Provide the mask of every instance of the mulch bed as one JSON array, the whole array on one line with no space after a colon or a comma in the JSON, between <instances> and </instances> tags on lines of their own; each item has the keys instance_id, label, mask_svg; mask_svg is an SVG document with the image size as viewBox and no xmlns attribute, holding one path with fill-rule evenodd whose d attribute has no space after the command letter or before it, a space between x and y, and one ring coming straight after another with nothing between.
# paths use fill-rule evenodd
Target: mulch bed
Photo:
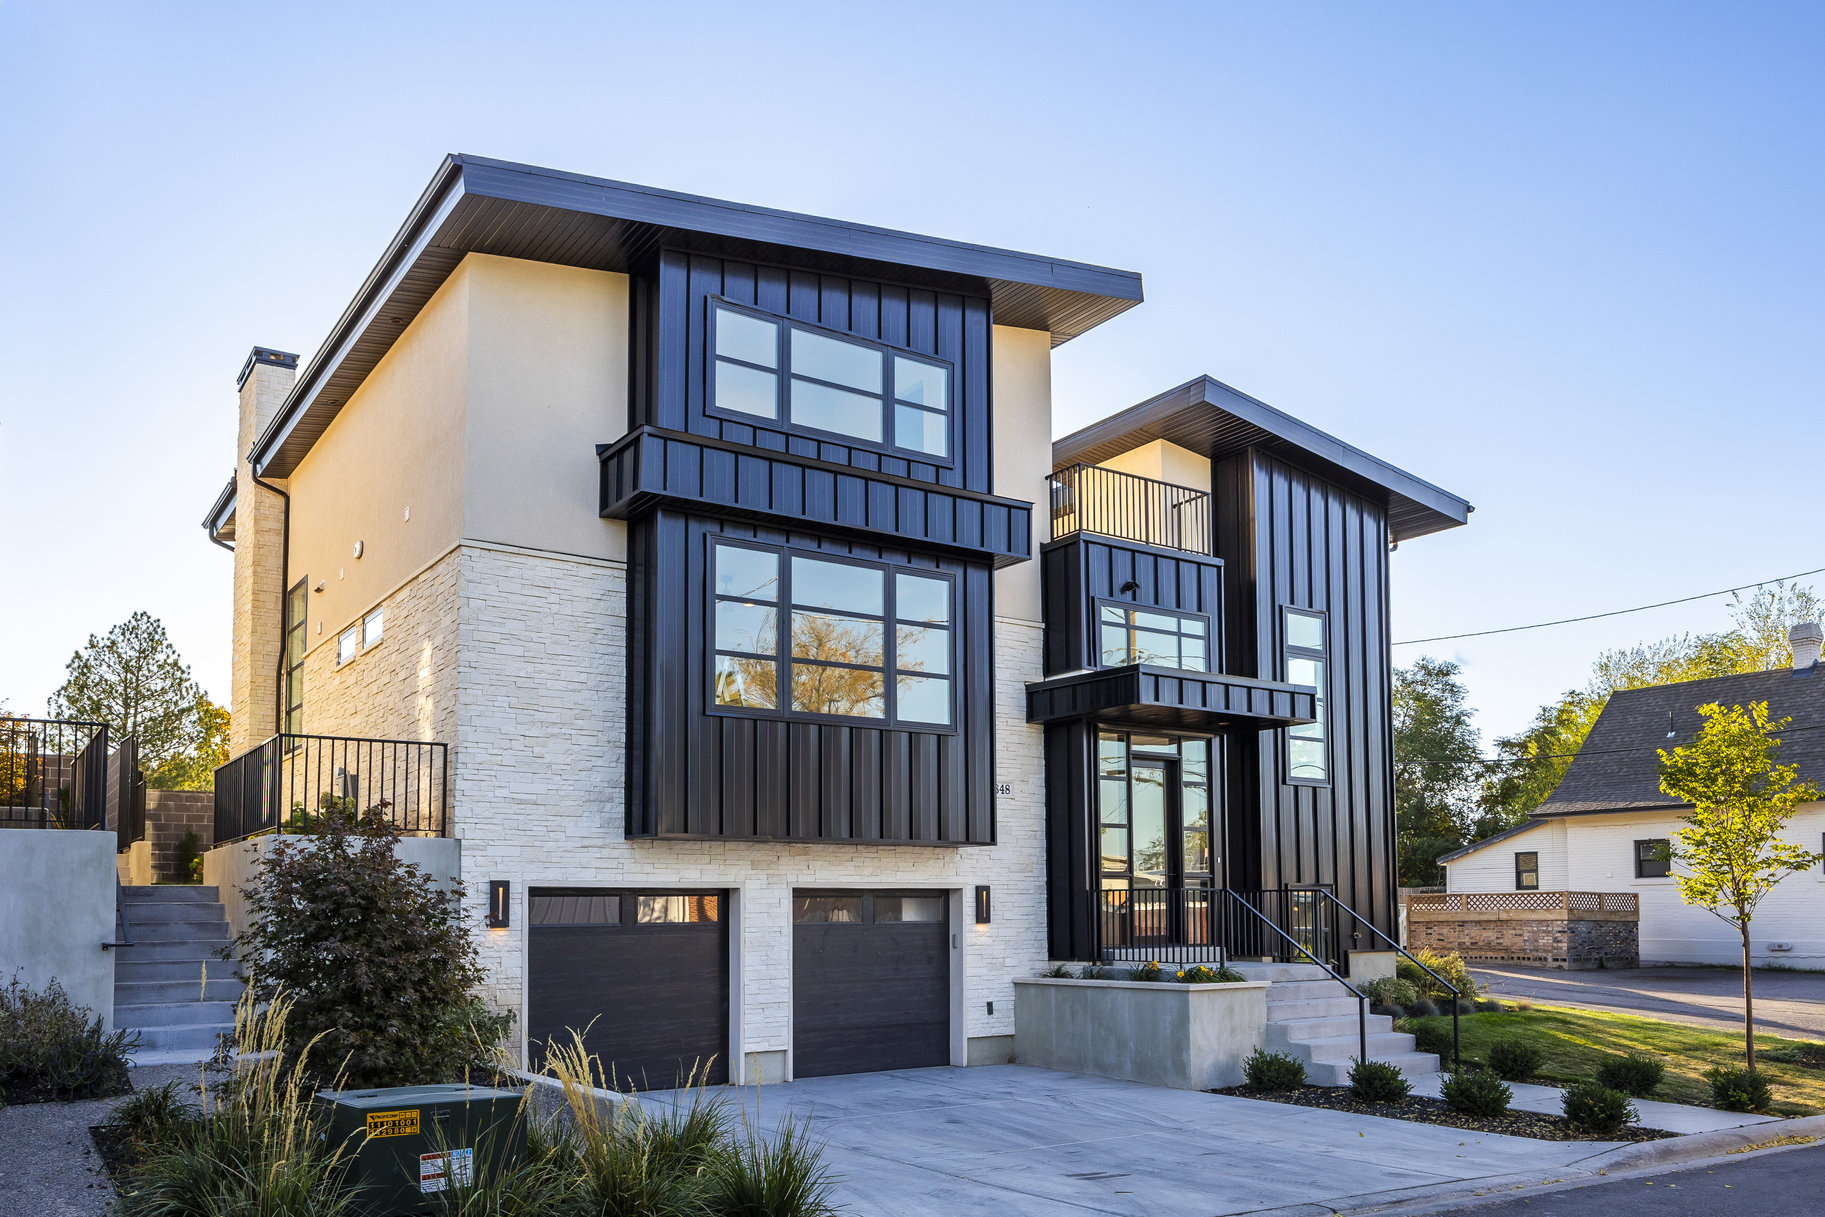
<instances>
[{"instance_id":1,"label":"mulch bed","mask_svg":"<svg viewBox=\"0 0 1825 1217\"><path fill-rule=\"evenodd\" d=\"M111 1180L118 1186L128 1170L139 1163L140 1154L131 1134L127 1129L116 1125L103 1124L91 1126L89 1130L104 1169Z\"/></svg>"},{"instance_id":2,"label":"mulch bed","mask_svg":"<svg viewBox=\"0 0 1825 1217\"><path fill-rule=\"evenodd\" d=\"M131 1093L132 1087L125 1064L111 1070L96 1084L75 1089L61 1088L47 1081L12 1079L0 1084L0 1104L7 1105L77 1101L111 1097Z\"/></svg>"},{"instance_id":3,"label":"mulch bed","mask_svg":"<svg viewBox=\"0 0 1825 1217\"><path fill-rule=\"evenodd\" d=\"M1552 1141L1644 1142L1672 1137L1679 1134L1656 1129L1633 1127L1611 1134L1596 1135L1574 1132L1563 1117L1515 1110L1498 1117L1475 1117L1453 1111L1439 1098L1412 1096L1394 1103L1363 1103L1352 1099L1347 1088L1307 1086L1297 1090L1276 1092L1258 1091L1244 1085L1213 1090L1216 1094L1448 1126L1477 1131Z\"/></svg>"}]
</instances>

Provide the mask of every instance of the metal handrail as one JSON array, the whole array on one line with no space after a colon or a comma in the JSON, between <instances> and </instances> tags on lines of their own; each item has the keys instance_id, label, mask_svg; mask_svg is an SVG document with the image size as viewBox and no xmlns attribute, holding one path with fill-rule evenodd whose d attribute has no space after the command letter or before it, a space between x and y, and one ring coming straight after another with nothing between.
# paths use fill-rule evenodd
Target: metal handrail
<instances>
[{"instance_id":1,"label":"metal handrail","mask_svg":"<svg viewBox=\"0 0 1825 1217\"><path fill-rule=\"evenodd\" d=\"M1297 954L1305 957L1356 996L1359 1003L1359 1060L1366 1062L1369 1058L1366 1043L1367 996L1327 964L1317 958L1311 951L1300 944L1245 899L1229 889L1218 889L1224 894L1224 942L1229 938L1227 925L1229 900L1239 904L1262 923L1292 946Z\"/></svg>"},{"instance_id":2,"label":"metal handrail","mask_svg":"<svg viewBox=\"0 0 1825 1217\"><path fill-rule=\"evenodd\" d=\"M115 875L116 883L116 907L117 921L120 933L118 940L100 943L103 950L134 946L124 896L124 889L117 870Z\"/></svg>"},{"instance_id":3,"label":"metal handrail","mask_svg":"<svg viewBox=\"0 0 1825 1217\"><path fill-rule=\"evenodd\" d=\"M1210 493L1199 489L1081 462L1054 471L1047 476L1053 541L1081 531L1201 554L1211 554Z\"/></svg>"},{"instance_id":4,"label":"metal handrail","mask_svg":"<svg viewBox=\"0 0 1825 1217\"><path fill-rule=\"evenodd\" d=\"M1461 1071L1461 1046L1459 1008L1462 994L1459 989L1415 957L1397 942L1381 931L1350 906L1342 901L1327 889L1319 888L1330 900L1357 922L1369 929L1371 933L1394 949L1451 992L1453 996L1452 1007L1453 1033L1453 1071Z\"/></svg>"}]
</instances>

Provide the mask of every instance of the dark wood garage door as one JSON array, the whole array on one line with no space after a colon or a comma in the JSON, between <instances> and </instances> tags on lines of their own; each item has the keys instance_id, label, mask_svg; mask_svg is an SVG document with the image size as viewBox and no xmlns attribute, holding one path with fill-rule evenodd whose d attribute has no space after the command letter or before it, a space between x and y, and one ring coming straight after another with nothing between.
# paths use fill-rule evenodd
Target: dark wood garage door
<instances>
[{"instance_id":1,"label":"dark wood garage door","mask_svg":"<svg viewBox=\"0 0 1825 1217\"><path fill-rule=\"evenodd\" d=\"M796 1078L950 1064L950 935L947 894L940 892L878 892L800 891L794 897L793 1020L793 1071Z\"/></svg>"},{"instance_id":2,"label":"dark wood garage door","mask_svg":"<svg viewBox=\"0 0 1825 1217\"><path fill-rule=\"evenodd\" d=\"M670 1088L696 1068L707 1068L709 1084L726 1082L729 1027L727 903L723 893L586 889L532 889L529 893L529 972L527 1025L534 1068L542 1066L548 1041L569 1044L572 1028L585 1032L585 1043L622 1088Z\"/></svg>"}]
</instances>

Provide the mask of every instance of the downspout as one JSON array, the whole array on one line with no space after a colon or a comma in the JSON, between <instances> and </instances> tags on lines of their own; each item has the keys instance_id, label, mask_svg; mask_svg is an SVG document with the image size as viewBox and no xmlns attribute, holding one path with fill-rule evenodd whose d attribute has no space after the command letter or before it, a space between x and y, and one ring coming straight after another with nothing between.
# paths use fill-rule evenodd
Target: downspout
<instances>
[{"instance_id":1,"label":"downspout","mask_svg":"<svg viewBox=\"0 0 1825 1217\"><path fill-rule=\"evenodd\" d=\"M233 545L220 539L213 528L208 530L210 541L219 546L232 553L234 549Z\"/></svg>"},{"instance_id":2,"label":"downspout","mask_svg":"<svg viewBox=\"0 0 1825 1217\"><path fill-rule=\"evenodd\" d=\"M281 597L281 613L278 620L279 640L276 666L274 736L283 734L285 702L285 651L289 588L289 524L291 501L288 492L263 479L253 471L250 457L250 476L253 483L280 496L284 502L282 520Z\"/></svg>"}]
</instances>

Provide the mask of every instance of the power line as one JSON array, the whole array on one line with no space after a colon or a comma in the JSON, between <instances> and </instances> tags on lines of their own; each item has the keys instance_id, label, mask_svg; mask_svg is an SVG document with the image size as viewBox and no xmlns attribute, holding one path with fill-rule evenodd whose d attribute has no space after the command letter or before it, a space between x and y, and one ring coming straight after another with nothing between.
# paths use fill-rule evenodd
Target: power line
<instances>
[{"instance_id":1,"label":"power line","mask_svg":"<svg viewBox=\"0 0 1825 1217\"><path fill-rule=\"evenodd\" d=\"M1573 753L1561 754L1547 754L1543 753L1511 757L1476 757L1471 763L1489 766L1520 764L1541 760L1571 760L1581 756L1599 756L1633 754L1662 750L1663 745L1653 744L1624 748L1591 749L1585 748ZM1785 728L1775 738L1779 739L1802 732L1825 729L1825 723Z\"/></svg>"},{"instance_id":2,"label":"power line","mask_svg":"<svg viewBox=\"0 0 1825 1217\"><path fill-rule=\"evenodd\" d=\"M1792 575L1636 607L1569 618L1523 625L1393 642L1392 647L1504 634L1607 618L1681 604L1825 573L1824 567Z\"/></svg>"}]
</instances>

